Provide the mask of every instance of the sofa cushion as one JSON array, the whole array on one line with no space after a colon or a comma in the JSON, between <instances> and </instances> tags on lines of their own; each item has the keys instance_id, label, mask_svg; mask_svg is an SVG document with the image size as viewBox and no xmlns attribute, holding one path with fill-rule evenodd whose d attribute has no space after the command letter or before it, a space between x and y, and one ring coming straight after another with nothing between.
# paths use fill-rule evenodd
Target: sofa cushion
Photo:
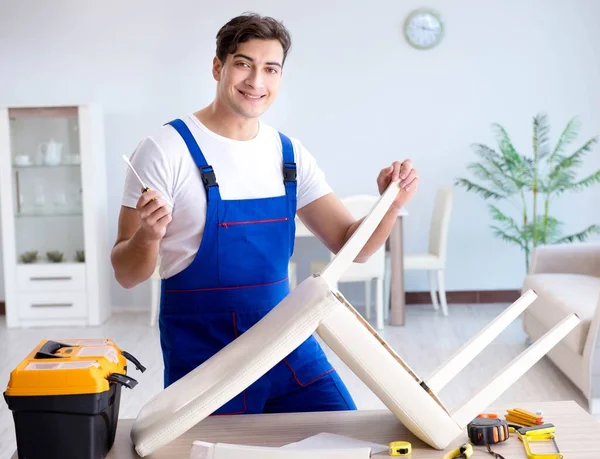
<instances>
[{"instance_id":1,"label":"sofa cushion","mask_svg":"<svg viewBox=\"0 0 600 459\"><path fill-rule=\"evenodd\" d=\"M549 329L555 325L569 313L576 313L581 320L581 324L577 327L564 339L564 343L578 354L582 354L589 329L600 298L600 278L588 275L559 273L540 273L526 276L522 290L532 289L537 293L538 297L524 313L532 315Z\"/></svg>"}]
</instances>

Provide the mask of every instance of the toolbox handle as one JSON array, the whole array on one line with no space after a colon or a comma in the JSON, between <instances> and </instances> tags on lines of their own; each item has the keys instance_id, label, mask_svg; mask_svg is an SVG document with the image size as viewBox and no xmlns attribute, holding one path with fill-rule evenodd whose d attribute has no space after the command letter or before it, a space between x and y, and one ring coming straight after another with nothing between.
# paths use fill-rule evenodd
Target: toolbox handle
<instances>
[{"instance_id":1,"label":"toolbox handle","mask_svg":"<svg viewBox=\"0 0 600 459\"><path fill-rule=\"evenodd\" d=\"M132 390L139 382L133 378L129 376L117 373L113 373L106 377L108 381L120 384Z\"/></svg>"},{"instance_id":2,"label":"toolbox handle","mask_svg":"<svg viewBox=\"0 0 600 459\"><path fill-rule=\"evenodd\" d=\"M59 358L63 358L63 356L55 355L58 350L65 347L73 347L70 345L49 340L44 344L36 354L34 358L36 359Z\"/></svg>"},{"instance_id":3,"label":"toolbox handle","mask_svg":"<svg viewBox=\"0 0 600 459\"><path fill-rule=\"evenodd\" d=\"M121 351L122 355L128 360L132 362L136 367L136 369L142 373L146 371L146 368L140 363L138 359L137 359L131 354L126 351Z\"/></svg>"}]
</instances>

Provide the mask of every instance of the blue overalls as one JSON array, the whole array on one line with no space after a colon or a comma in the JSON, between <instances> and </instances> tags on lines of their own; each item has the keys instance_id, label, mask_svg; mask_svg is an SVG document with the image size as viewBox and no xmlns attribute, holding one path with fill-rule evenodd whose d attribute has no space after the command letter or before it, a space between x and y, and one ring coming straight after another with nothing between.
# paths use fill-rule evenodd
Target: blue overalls
<instances>
[{"instance_id":1,"label":"blue overalls","mask_svg":"<svg viewBox=\"0 0 600 459\"><path fill-rule=\"evenodd\" d=\"M294 249L296 201L296 167L292 142L281 133L284 169L283 174L286 192L285 196L240 200L221 200L215 172L208 164L190 131L182 120L177 119L169 123L183 138L201 174L206 193L207 211L204 232L199 249L192 263L180 273L162 281L160 319L161 344L165 369L164 384L168 386L194 369L260 320L289 293L288 263ZM230 414L352 410L356 407L348 391L315 339L311 337L248 388L212 414Z\"/></svg>"}]
</instances>

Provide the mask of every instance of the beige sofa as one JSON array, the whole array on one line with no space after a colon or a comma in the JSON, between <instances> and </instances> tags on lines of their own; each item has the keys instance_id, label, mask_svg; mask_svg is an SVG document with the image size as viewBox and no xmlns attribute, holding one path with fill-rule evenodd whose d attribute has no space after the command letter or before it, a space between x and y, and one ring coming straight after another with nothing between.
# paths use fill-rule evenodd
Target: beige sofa
<instances>
[{"instance_id":1,"label":"beige sofa","mask_svg":"<svg viewBox=\"0 0 600 459\"><path fill-rule=\"evenodd\" d=\"M529 274L525 278L522 290L532 289L538 294L538 298L523 314L523 327L525 332L532 340L536 340L557 322L571 312L577 313L582 323L576 328L560 343L548 353L548 357L564 372L583 393L589 402L589 411L595 414L600 413L600 254L600 243L576 243L541 246L534 251Z\"/></svg>"}]
</instances>

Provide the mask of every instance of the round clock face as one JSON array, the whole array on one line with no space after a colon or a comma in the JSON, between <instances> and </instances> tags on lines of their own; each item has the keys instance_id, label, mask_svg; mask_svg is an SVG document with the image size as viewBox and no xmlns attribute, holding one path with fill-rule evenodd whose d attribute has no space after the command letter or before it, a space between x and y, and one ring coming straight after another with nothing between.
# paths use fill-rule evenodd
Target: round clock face
<instances>
[{"instance_id":1,"label":"round clock face","mask_svg":"<svg viewBox=\"0 0 600 459\"><path fill-rule=\"evenodd\" d=\"M409 15L405 22L404 30L406 38L413 47L420 49L429 49L434 47L441 41L443 34L443 25L441 20L435 12L428 10L417 10Z\"/></svg>"}]
</instances>

